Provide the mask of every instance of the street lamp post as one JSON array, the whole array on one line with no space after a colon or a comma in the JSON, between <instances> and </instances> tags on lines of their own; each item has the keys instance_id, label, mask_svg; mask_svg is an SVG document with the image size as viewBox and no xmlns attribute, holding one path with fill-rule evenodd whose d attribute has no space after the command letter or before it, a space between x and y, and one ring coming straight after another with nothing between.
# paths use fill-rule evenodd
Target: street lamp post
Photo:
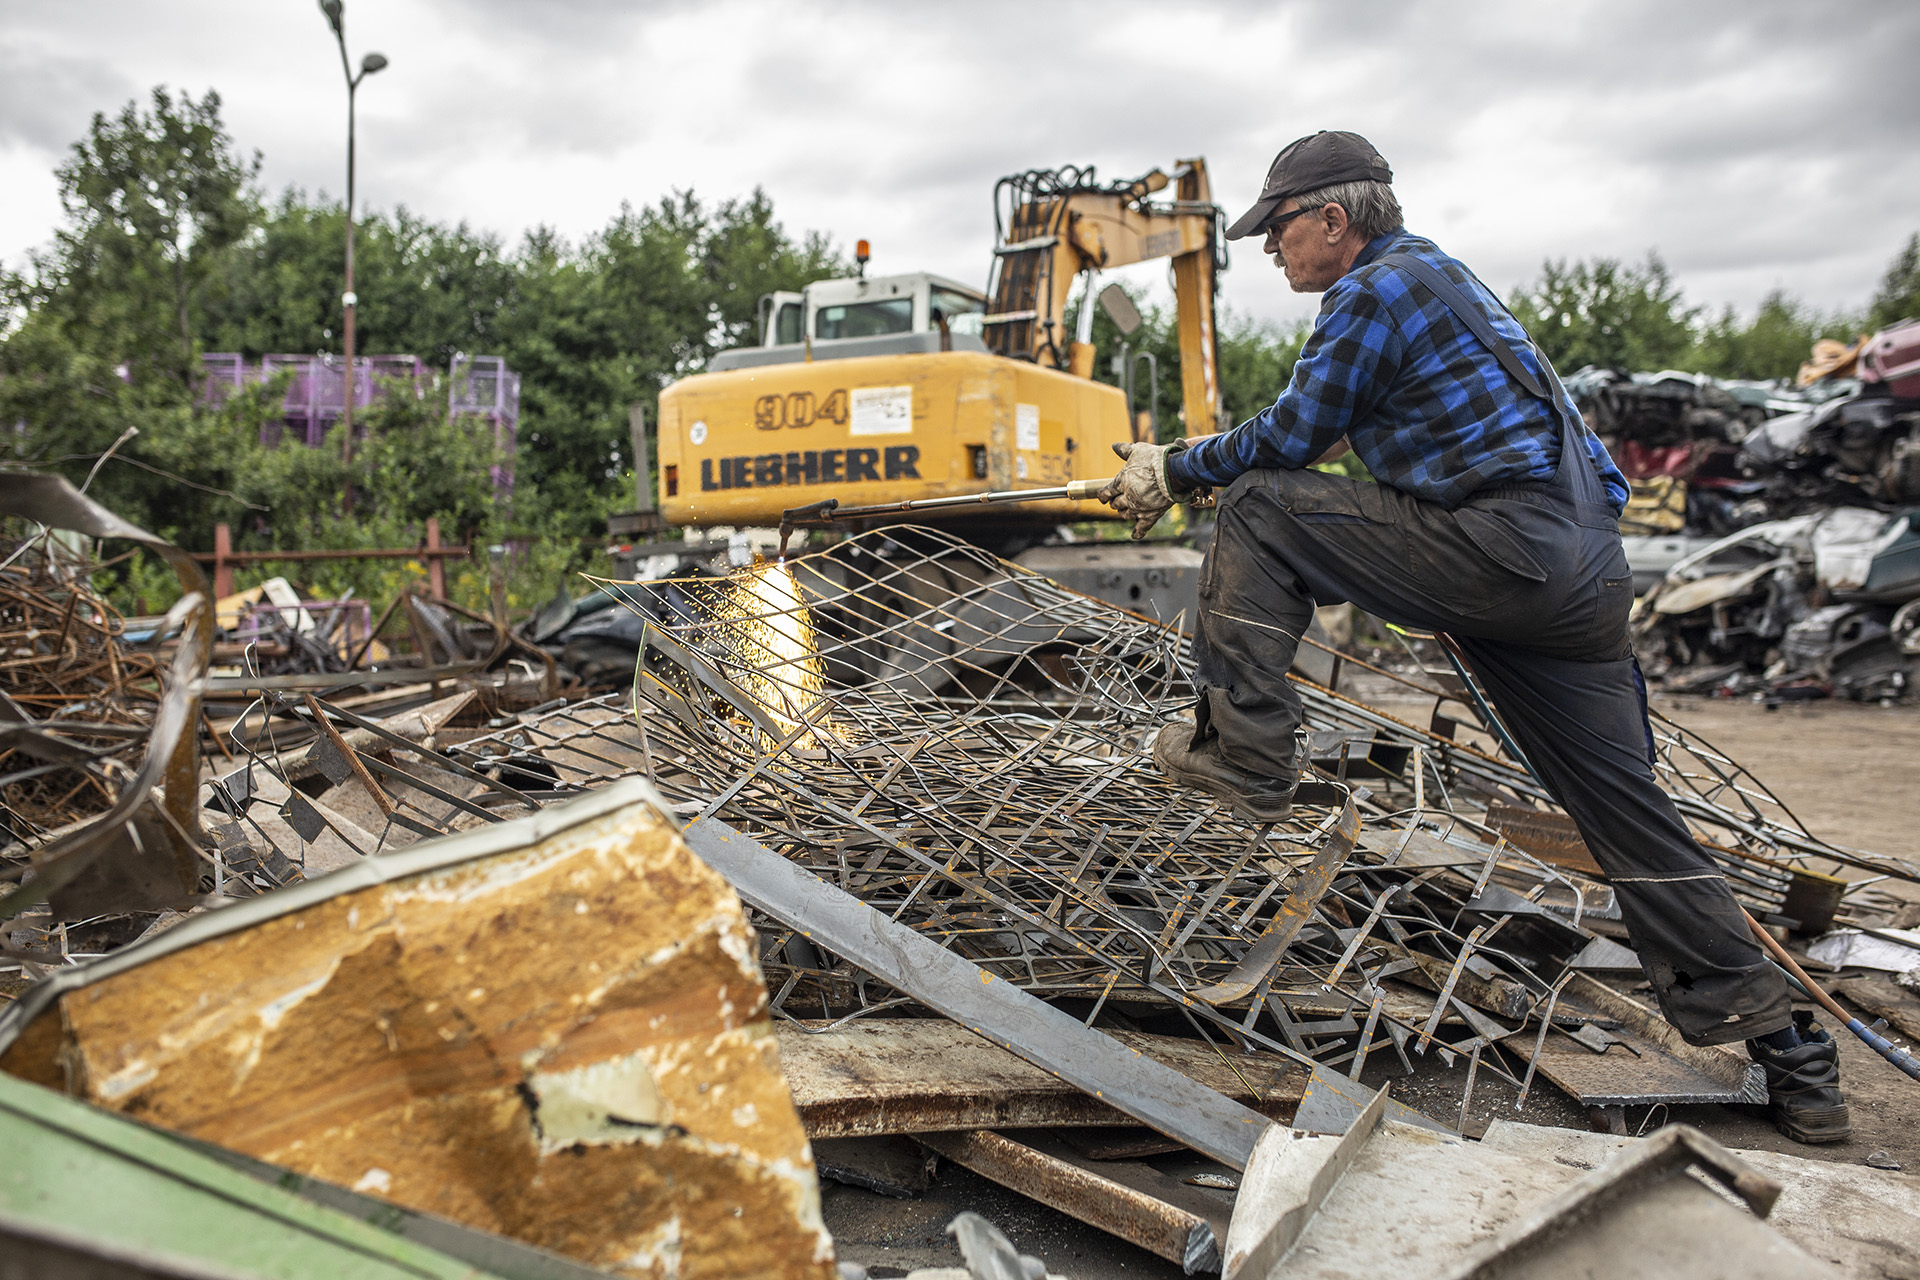
<instances>
[{"instance_id":1,"label":"street lamp post","mask_svg":"<svg viewBox=\"0 0 1920 1280\"><path fill-rule=\"evenodd\" d=\"M388 66L388 58L376 52L365 55L357 75L352 69L345 46L342 0L320 0L320 7L336 38L348 90L349 105L347 147L345 286L342 298L344 314L344 384L342 424L342 456L350 464L353 456L353 413L355 389L355 322L357 303L354 281L355 208L355 105L357 89L362 79ZM346 502L351 505L351 482Z\"/></svg>"}]
</instances>

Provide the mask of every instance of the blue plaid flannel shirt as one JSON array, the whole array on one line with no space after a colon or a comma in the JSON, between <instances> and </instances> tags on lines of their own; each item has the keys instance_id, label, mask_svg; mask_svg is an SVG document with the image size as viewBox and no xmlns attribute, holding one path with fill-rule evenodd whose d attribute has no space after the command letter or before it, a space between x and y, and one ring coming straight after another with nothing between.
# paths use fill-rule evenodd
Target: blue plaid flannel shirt
<instances>
[{"instance_id":1,"label":"blue plaid flannel shirt","mask_svg":"<svg viewBox=\"0 0 1920 1280\"><path fill-rule=\"evenodd\" d=\"M1559 461L1559 422L1546 404L1511 382L1495 357L1443 303L1402 270L1372 265L1389 251L1409 253L1428 261L1484 305L1490 321L1537 376L1541 372L1523 328L1465 266L1402 228L1369 242L1347 274L1326 290L1316 324L1277 403L1230 431L1204 438L1167 462L1173 487L1224 486L1248 470L1305 468L1344 436L1376 480L1451 509L1485 486L1502 482L1551 479ZM1616 514L1624 508L1629 486L1597 438L1585 431L1586 446Z\"/></svg>"}]
</instances>

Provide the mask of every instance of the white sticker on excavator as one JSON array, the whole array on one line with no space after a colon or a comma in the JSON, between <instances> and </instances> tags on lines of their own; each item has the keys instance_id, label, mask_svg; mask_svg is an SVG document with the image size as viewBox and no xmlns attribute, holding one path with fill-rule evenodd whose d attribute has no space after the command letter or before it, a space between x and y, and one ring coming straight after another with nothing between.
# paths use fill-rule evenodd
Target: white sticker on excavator
<instances>
[{"instance_id":1,"label":"white sticker on excavator","mask_svg":"<svg viewBox=\"0 0 1920 1280\"><path fill-rule=\"evenodd\" d=\"M1040 421L1038 405L1033 404L1017 403L1015 416L1016 432L1016 446L1018 450L1038 451L1040 447Z\"/></svg>"},{"instance_id":2,"label":"white sticker on excavator","mask_svg":"<svg viewBox=\"0 0 1920 1280\"><path fill-rule=\"evenodd\" d=\"M849 435L863 436L912 433L912 390L910 386L856 388L851 391L850 402Z\"/></svg>"}]
</instances>

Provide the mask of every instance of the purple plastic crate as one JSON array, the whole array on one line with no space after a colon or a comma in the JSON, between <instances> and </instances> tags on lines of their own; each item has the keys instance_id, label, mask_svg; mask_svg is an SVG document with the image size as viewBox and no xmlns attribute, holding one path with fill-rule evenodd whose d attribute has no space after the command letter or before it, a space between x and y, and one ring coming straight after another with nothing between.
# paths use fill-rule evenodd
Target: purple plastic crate
<instances>
[{"instance_id":1,"label":"purple plastic crate","mask_svg":"<svg viewBox=\"0 0 1920 1280\"><path fill-rule=\"evenodd\" d=\"M319 447L344 412L349 383L343 363L333 356L285 353L264 355L256 366L235 353L204 354L203 404L220 405L240 387L289 373L281 420L262 425L261 443L274 447L288 440ZM500 356L455 355L448 372L450 416L478 418L490 433L498 460L488 469L497 497L505 499L512 493L521 379ZM360 413L377 399L409 389L415 397L423 397L436 378L424 363L412 355L380 355L355 358L352 385L357 437L366 433Z\"/></svg>"},{"instance_id":2,"label":"purple plastic crate","mask_svg":"<svg viewBox=\"0 0 1920 1280\"><path fill-rule=\"evenodd\" d=\"M202 379L199 398L202 403L211 407L217 407L225 403L233 393L244 387L249 380L249 368L239 353L205 353L202 357Z\"/></svg>"},{"instance_id":3,"label":"purple plastic crate","mask_svg":"<svg viewBox=\"0 0 1920 1280\"><path fill-rule=\"evenodd\" d=\"M496 460L489 469L497 500L505 501L511 498L514 481L513 461L517 445L517 424L522 377L508 368L502 356L472 356L460 352L453 357L449 370L449 414L480 418L491 430Z\"/></svg>"}]
</instances>

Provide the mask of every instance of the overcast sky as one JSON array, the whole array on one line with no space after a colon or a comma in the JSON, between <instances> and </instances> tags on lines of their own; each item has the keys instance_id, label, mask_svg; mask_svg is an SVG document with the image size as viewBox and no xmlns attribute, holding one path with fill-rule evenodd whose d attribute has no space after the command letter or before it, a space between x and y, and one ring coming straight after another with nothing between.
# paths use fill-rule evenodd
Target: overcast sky
<instances>
[{"instance_id":1,"label":"overcast sky","mask_svg":"<svg viewBox=\"0 0 1920 1280\"><path fill-rule=\"evenodd\" d=\"M1894 252L1920 224L1920 3L1781 0L1562 0L1558 3L1234 3L809 3L804 0L725 0L695 4L568 0L348 0L349 52L392 59L360 93L359 186L363 203L491 229L511 240L540 223L577 237L603 225L623 201L646 204L677 188L714 200L765 187L787 227L873 241L875 271L929 270L983 284L991 253L993 180L1023 168L1090 162L1114 178L1204 154L1230 217L1252 202L1273 152L1293 137L1325 127L1363 131L1391 162L1410 227L1435 238L1501 292L1536 275L1544 258L1663 254L1692 301L1750 309L1777 287L1824 308L1862 306ZM222 94L226 124L241 147L262 152L266 187L343 190L345 93L334 43L313 0L0 0L0 259L12 266L49 237L61 214L52 170L91 118L159 85ZM1240 313L1284 322L1313 312L1250 243L1239 244L1222 299ZM1163 289L1165 268L1135 268L1122 279Z\"/></svg>"}]
</instances>

